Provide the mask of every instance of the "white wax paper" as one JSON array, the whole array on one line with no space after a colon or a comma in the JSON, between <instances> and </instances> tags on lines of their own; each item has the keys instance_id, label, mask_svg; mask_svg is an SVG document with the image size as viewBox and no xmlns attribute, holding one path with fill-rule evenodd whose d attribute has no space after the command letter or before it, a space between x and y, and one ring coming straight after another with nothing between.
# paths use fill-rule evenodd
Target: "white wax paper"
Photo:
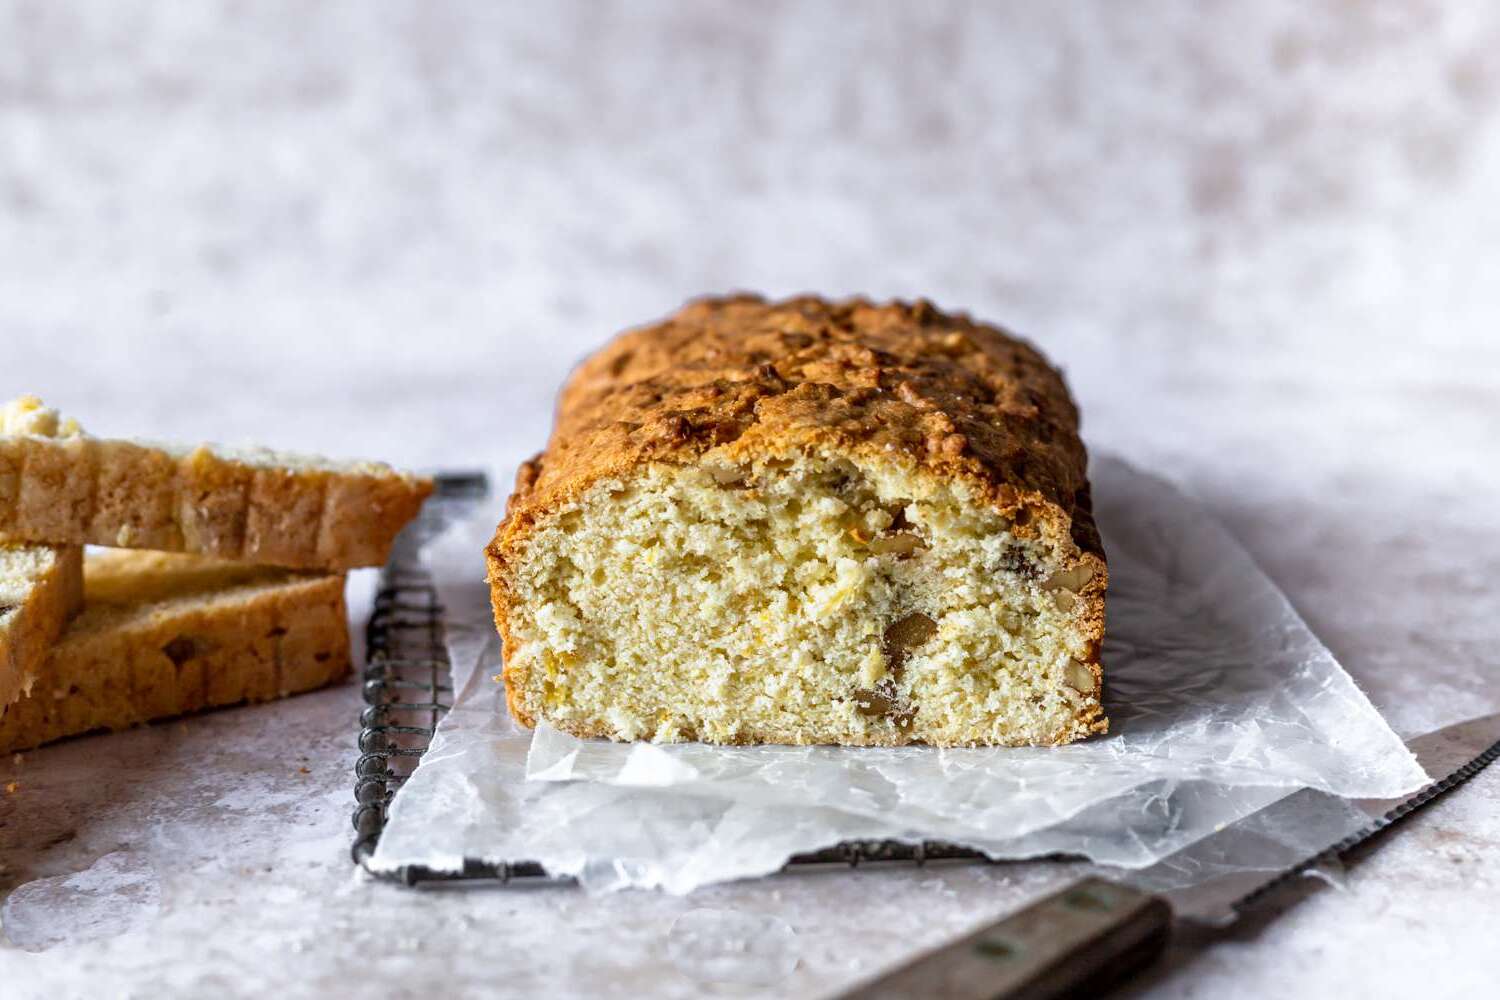
<instances>
[{"instance_id":1,"label":"white wax paper","mask_svg":"<svg viewBox=\"0 0 1500 1000\"><path fill-rule=\"evenodd\" d=\"M448 609L456 698L426 757L397 796L372 865L380 869L412 864L457 871L464 858L540 861L550 872L576 876L590 890L656 886L679 894L708 883L773 872L791 855L852 839L936 840L976 847L999 859L1069 852L1111 865L1142 868L1302 786L1349 797L1388 798L1415 790L1426 778L1416 760L1270 580L1197 502L1118 459L1102 459L1092 468L1096 512L1110 564L1109 615L1104 655L1110 736L1055 749L988 749L663 746L582 741L545 727L533 735L509 718L497 681L500 648L491 624L480 556L494 517L456 526L428 552Z\"/></svg>"}]
</instances>

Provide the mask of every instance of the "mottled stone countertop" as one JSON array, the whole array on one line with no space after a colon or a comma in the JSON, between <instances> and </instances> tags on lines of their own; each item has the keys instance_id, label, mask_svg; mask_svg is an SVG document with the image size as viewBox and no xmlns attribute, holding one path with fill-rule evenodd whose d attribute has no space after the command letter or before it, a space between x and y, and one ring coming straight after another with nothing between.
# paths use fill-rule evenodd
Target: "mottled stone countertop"
<instances>
[{"instance_id":1,"label":"mottled stone countertop","mask_svg":"<svg viewBox=\"0 0 1500 1000\"><path fill-rule=\"evenodd\" d=\"M1500 460L1500 8L1488 3L1260 3L1197 13L1193 4L866 4L38 3L0 3L0 396L39 391L103 434L247 441L431 467L482 466L502 480L544 438L553 390L570 364L612 330L668 312L689 295L732 288L928 297L1023 330L1065 366L1083 407L1088 440L1183 482L1224 518L1403 735L1500 708ZM412 891L367 880L347 860L358 686L65 744L2 762L0 996L495 996L816 996L1009 909L1058 878L1046 863L799 874L713 888L687 897L527 889ZM1500 769L1453 794L1288 911L1164 965L1137 987L1143 996L1489 995L1500 968ZM351 584L358 619L373 587L367 574Z\"/></svg>"}]
</instances>

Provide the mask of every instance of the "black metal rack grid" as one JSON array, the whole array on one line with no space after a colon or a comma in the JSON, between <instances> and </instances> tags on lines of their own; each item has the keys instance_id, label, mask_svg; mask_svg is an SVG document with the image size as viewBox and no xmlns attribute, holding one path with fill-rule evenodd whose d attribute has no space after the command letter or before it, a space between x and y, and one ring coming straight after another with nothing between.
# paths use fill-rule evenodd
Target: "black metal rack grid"
<instances>
[{"instance_id":1,"label":"black metal rack grid","mask_svg":"<svg viewBox=\"0 0 1500 1000\"><path fill-rule=\"evenodd\" d=\"M488 494L484 475L449 474L437 476L435 493L418 520L399 537L382 577L366 632L367 649L359 739L360 757L356 763L353 860L377 877L409 885L476 881L568 884L572 880L549 875L538 862L520 859L498 863L467 857L460 872L442 871L414 864L391 871L371 871L369 863L386 824L390 803L426 751L438 724L451 705L453 695L444 629L444 614L435 585L420 559L420 548L454 518L463 516ZM981 852L941 842L908 843L882 840L849 842L792 857L787 867L896 863L919 864L934 860L987 860Z\"/></svg>"}]
</instances>

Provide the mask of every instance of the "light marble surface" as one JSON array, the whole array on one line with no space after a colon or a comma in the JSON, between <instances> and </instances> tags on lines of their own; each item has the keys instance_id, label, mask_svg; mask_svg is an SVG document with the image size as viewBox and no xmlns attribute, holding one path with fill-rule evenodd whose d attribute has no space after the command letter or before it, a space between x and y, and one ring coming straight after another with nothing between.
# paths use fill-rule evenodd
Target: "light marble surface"
<instances>
[{"instance_id":1,"label":"light marble surface","mask_svg":"<svg viewBox=\"0 0 1500 1000\"><path fill-rule=\"evenodd\" d=\"M1401 3L1056 5L253 3L0 3L0 395L40 391L102 433L249 440L426 466L479 465L503 478L544 436L554 386L576 357L616 327L666 312L688 295L731 288L929 297L1024 330L1068 368L1091 440L1183 481L1224 517L1403 734L1500 708L1495 603L1500 564L1500 10L1493 3ZM683 900L643 893L599 899L554 890L408 891L363 880L346 861L356 687L63 745L0 764L0 893L7 893L0 996L339 995L364 985L379 995L818 995L1013 906L1060 875L1047 865L794 875L712 889ZM1290 912L1165 965L1137 989L1144 996L1486 995L1500 969L1500 771L1443 801ZM752 954L713 951L742 933L760 943Z\"/></svg>"}]
</instances>

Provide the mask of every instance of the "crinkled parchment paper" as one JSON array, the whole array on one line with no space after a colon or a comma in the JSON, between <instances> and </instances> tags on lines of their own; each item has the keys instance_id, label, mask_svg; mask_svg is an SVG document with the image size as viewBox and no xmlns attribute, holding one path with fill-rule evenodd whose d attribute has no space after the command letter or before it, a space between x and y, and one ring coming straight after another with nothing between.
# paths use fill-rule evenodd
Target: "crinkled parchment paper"
<instances>
[{"instance_id":1,"label":"crinkled parchment paper","mask_svg":"<svg viewBox=\"0 0 1500 1000\"><path fill-rule=\"evenodd\" d=\"M380 869L415 864L456 871L464 858L540 861L552 873L575 875L591 890L654 886L681 893L707 883L773 872L791 855L851 839L939 840L978 848L1000 859L1062 852L1128 868L1146 866L1300 787L1348 797L1392 797L1416 789L1426 777L1400 740L1246 552L1193 499L1118 460L1102 459L1092 469L1096 511L1109 559L1111 580L1105 663L1110 736L1056 749L988 749L662 746L581 741L546 727L532 734L509 718L498 683L499 647L490 619L480 551L494 528L489 519L458 525L428 552L448 609L456 700L420 766L398 794L372 865Z\"/></svg>"}]
</instances>

